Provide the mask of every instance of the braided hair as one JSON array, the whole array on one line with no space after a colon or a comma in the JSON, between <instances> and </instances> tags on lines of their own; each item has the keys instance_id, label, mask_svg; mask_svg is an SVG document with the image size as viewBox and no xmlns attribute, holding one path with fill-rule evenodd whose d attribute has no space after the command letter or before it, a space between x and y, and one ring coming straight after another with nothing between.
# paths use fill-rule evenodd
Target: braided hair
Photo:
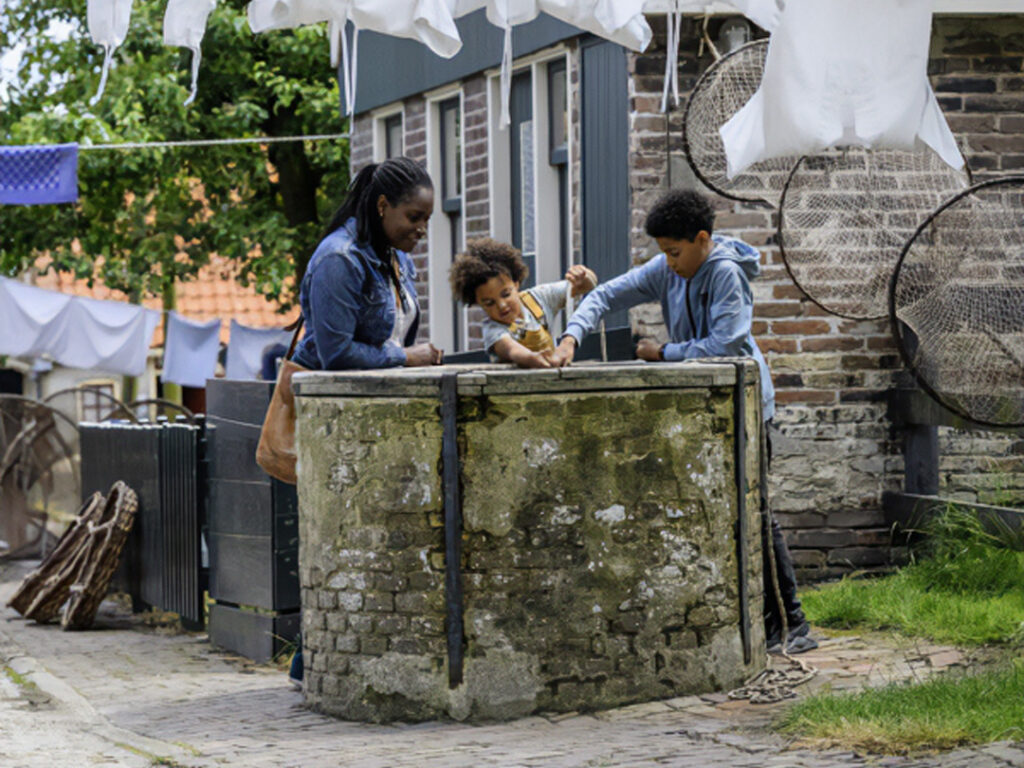
<instances>
[{"instance_id":1,"label":"braided hair","mask_svg":"<svg viewBox=\"0 0 1024 768\"><path fill-rule=\"evenodd\" d=\"M385 262L390 245L384 233L376 202L382 194L391 205L395 206L411 198L420 187L433 188L432 180L425 170L416 162L406 157L388 158L379 164L370 164L362 168L351 183L344 201L331 219L324 236L342 227L349 218L355 217L357 228L357 240L370 245Z\"/></svg>"}]
</instances>

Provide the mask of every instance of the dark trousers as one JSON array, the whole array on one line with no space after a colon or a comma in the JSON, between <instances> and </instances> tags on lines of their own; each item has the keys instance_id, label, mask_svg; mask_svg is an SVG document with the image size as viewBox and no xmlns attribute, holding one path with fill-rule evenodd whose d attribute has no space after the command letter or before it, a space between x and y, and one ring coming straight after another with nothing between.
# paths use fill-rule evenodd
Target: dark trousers
<instances>
[{"instance_id":1,"label":"dark trousers","mask_svg":"<svg viewBox=\"0 0 1024 768\"><path fill-rule=\"evenodd\" d=\"M764 612L767 638L781 635L782 611L784 609L789 631L806 621L797 594L797 584L792 559L781 528L772 514L767 491L767 473L770 468L772 449L769 421L765 423L765 449L762 453L763 457L761 490L762 532L762 545L764 577ZM775 573L782 602L781 607L777 599L769 553L774 553Z\"/></svg>"}]
</instances>

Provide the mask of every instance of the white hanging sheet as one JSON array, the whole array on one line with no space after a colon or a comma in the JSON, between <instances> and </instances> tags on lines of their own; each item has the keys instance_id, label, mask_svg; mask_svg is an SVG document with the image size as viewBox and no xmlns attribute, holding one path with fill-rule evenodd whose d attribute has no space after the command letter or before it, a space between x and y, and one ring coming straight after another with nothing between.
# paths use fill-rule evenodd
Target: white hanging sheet
<instances>
[{"instance_id":1,"label":"white hanging sheet","mask_svg":"<svg viewBox=\"0 0 1024 768\"><path fill-rule=\"evenodd\" d=\"M744 15L763 29L770 32L777 26L781 12L780 0L645 0L642 7L646 13L681 13L690 14L713 13L723 13L726 9L731 8Z\"/></svg>"},{"instance_id":2,"label":"white hanging sheet","mask_svg":"<svg viewBox=\"0 0 1024 768\"><path fill-rule=\"evenodd\" d=\"M198 74L201 58L201 45L209 15L215 7L217 0L168 0L164 18L164 45L188 47L192 51L191 84L190 94L185 102L186 106L194 100L197 92Z\"/></svg>"},{"instance_id":3,"label":"white hanging sheet","mask_svg":"<svg viewBox=\"0 0 1024 768\"><path fill-rule=\"evenodd\" d=\"M358 34L360 30L374 31L393 36L419 40L440 56L448 58L460 51L462 43L448 4L451 0L252 0L247 7L250 26L254 33L275 29L290 28L327 21L332 66L337 66L340 58L344 68L343 80L347 115L354 113ZM355 31L350 54L345 28L350 20Z\"/></svg>"},{"instance_id":4,"label":"white hanging sheet","mask_svg":"<svg viewBox=\"0 0 1024 768\"><path fill-rule=\"evenodd\" d=\"M227 351L226 378L246 380L261 379L263 356L268 348L278 344L283 345L286 350L294 333L278 328L257 328L244 325L232 319L230 323L230 338Z\"/></svg>"},{"instance_id":5,"label":"white hanging sheet","mask_svg":"<svg viewBox=\"0 0 1024 768\"><path fill-rule=\"evenodd\" d=\"M756 162L772 158L812 154L830 147L851 145L912 151L929 145L951 168L962 168L963 159L927 79L927 62L931 31L932 0L788 0L770 41L761 86L752 99L720 129L726 151L730 178Z\"/></svg>"},{"instance_id":6,"label":"white hanging sheet","mask_svg":"<svg viewBox=\"0 0 1024 768\"><path fill-rule=\"evenodd\" d=\"M504 127L510 124L509 104L511 84L512 52L512 27L532 21L542 12L557 19L636 51L643 51L650 43L652 32L643 14L644 0L447 0L453 17L459 17L483 8L489 21L504 30L504 39L500 78L501 100L500 125Z\"/></svg>"},{"instance_id":7,"label":"white hanging sheet","mask_svg":"<svg viewBox=\"0 0 1024 768\"><path fill-rule=\"evenodd\" d=\"M97 103L104 92L112 60L113 51L124 41L129 27L132 5L132 0L87 0L87 26L93 41L104 48L104 61L102 66L101 79L97 92L90 101L90 105Z\"/></svg>"},{"instance_id":8,"label":"white hanging sheet","mask_svg":"<svg viewBox=\"0 0 1024 768\"><path fill-rule=\"evenodd\" d=\"M29 358L47 355L60 364L68 367L97 370L134 376L144 374L150 342L161 313L136 305L114 301L105 301L72 296L27 285L8 278L0 278L0 354Z\"/></svg>"},{"instance_id":9,"label":"white hanging sheet","mask_svg":"<svg viewBox=\"0 0 1024 768\"><path fill-rule=\"evenodd\" d=\"M201 388L206 386L206 380L215 376L219 343L221 320L216 319L203 323L188 320L171 310L168 314L167 330L164 346L164 356L161 377L163 381L191 387Z\"/></svg>"}]
</instances>

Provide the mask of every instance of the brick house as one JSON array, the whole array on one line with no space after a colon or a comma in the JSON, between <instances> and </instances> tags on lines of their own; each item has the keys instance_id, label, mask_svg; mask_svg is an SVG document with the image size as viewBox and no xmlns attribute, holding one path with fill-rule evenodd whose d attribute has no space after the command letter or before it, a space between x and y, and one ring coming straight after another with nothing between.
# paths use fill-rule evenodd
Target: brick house
<instances>
[{"instance_id":1,"label":"brick house","mask_svg":"<svg viewBox=\"0 0 1024 768\"><path fill-rule=\"evenodd\" d=\"M584 262L607 279L656 253L642 230L646 209L668 187L699 186L684 158L681 135L683 105L665 114L659 111L665 69L666 17L649 16L655 38L645 53L636 54L544 16L515 30L510 126L502 129L499 118L501 35L478 13L458 21L465 48L451 60L442 60L416 43L364 33L361 42L358 95L351 139L351 169L401 153L424 163L438 186L437 204L427 243L415 254L424 319L420 333L448 351L480 349L479 311L459 309L451 299L446 269L466 239L487 235L513 242L525 255L538 282L558 279L568 263ZM788 278L776 244L776 214L764 207L718 199L717 229L745 240L762 250L764 274L755 284L755 334L774 374L780 433L772 469L773 507L787 530L795 560L805 579L829 577L855 569L885 566L894 554L881 508L882 493L903 486L902 433L888 415L887 393L901 376L901 364L886 321L852 321L826 314ZM933 24L930 72L937 96L978 180L1024 169L1024 13L1008 0L940 0ZM1014 434L940 428L940 493L957 499L1020 505L1024 500L1024 439ZM680 88L687 91L713 59L700 45L701 19L685 18L679 55ZM632 313L633 329L658 335L660 319L656 308ZM716 16L708 28L713 39L731 19ZM743 20L755 38L765 34ZM626 325L622 316L608 325Z\"/></svg>"}]
</instances>

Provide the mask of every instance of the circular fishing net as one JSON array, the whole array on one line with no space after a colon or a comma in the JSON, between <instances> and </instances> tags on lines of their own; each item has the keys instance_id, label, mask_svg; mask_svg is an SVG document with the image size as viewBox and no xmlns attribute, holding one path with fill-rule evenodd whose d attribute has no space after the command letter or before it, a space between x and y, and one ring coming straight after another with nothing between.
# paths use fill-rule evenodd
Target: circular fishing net
<instances>
[{"instance_id":1,"label":"circular fishing net","mask_svg":"<svg viewBox=\"0 0 1024 768\"><path fill-rule=\"evenodd\" d=\"M787 181L779 204L778 239L783 260L794 282L818 305L830 313L853 319L881 318L887 314L888 284L902 248L921 223L940 204L970 185L967 170L954 170L929 149L912 152L849 147L800 158Z\"/></svg>"},{"instance_id":2,"label":"circular fishing net","mask_svg":"<svg viewBox=\"0 0 1024 768\"><path fill-rule=\"evenodd\" d=\"M979 183L945 203L924 221L907 243L895 268L890 291L890 313L894 334L904 360L923 388L945 407L970 420L987 426L1024 427L1024 175Z\"/></svg>"},{"instance_id":3,"label":"circular fishing net","mask_svg":"<svg viewBox=\"0 0 1024 768\"><path fill-rule=\"evenodd\" d=\"M740 201L776 203L790 171L798 158L780 158L758 162L732 179L728 179L725 149L719 133L720 128L747 103L760 86L769 41L765 39L746 44L713 63L699 78L690 95L684 112L682 133L684 149L688 163L701 182L720 195Z\"/></svg>"}]
</instances>

